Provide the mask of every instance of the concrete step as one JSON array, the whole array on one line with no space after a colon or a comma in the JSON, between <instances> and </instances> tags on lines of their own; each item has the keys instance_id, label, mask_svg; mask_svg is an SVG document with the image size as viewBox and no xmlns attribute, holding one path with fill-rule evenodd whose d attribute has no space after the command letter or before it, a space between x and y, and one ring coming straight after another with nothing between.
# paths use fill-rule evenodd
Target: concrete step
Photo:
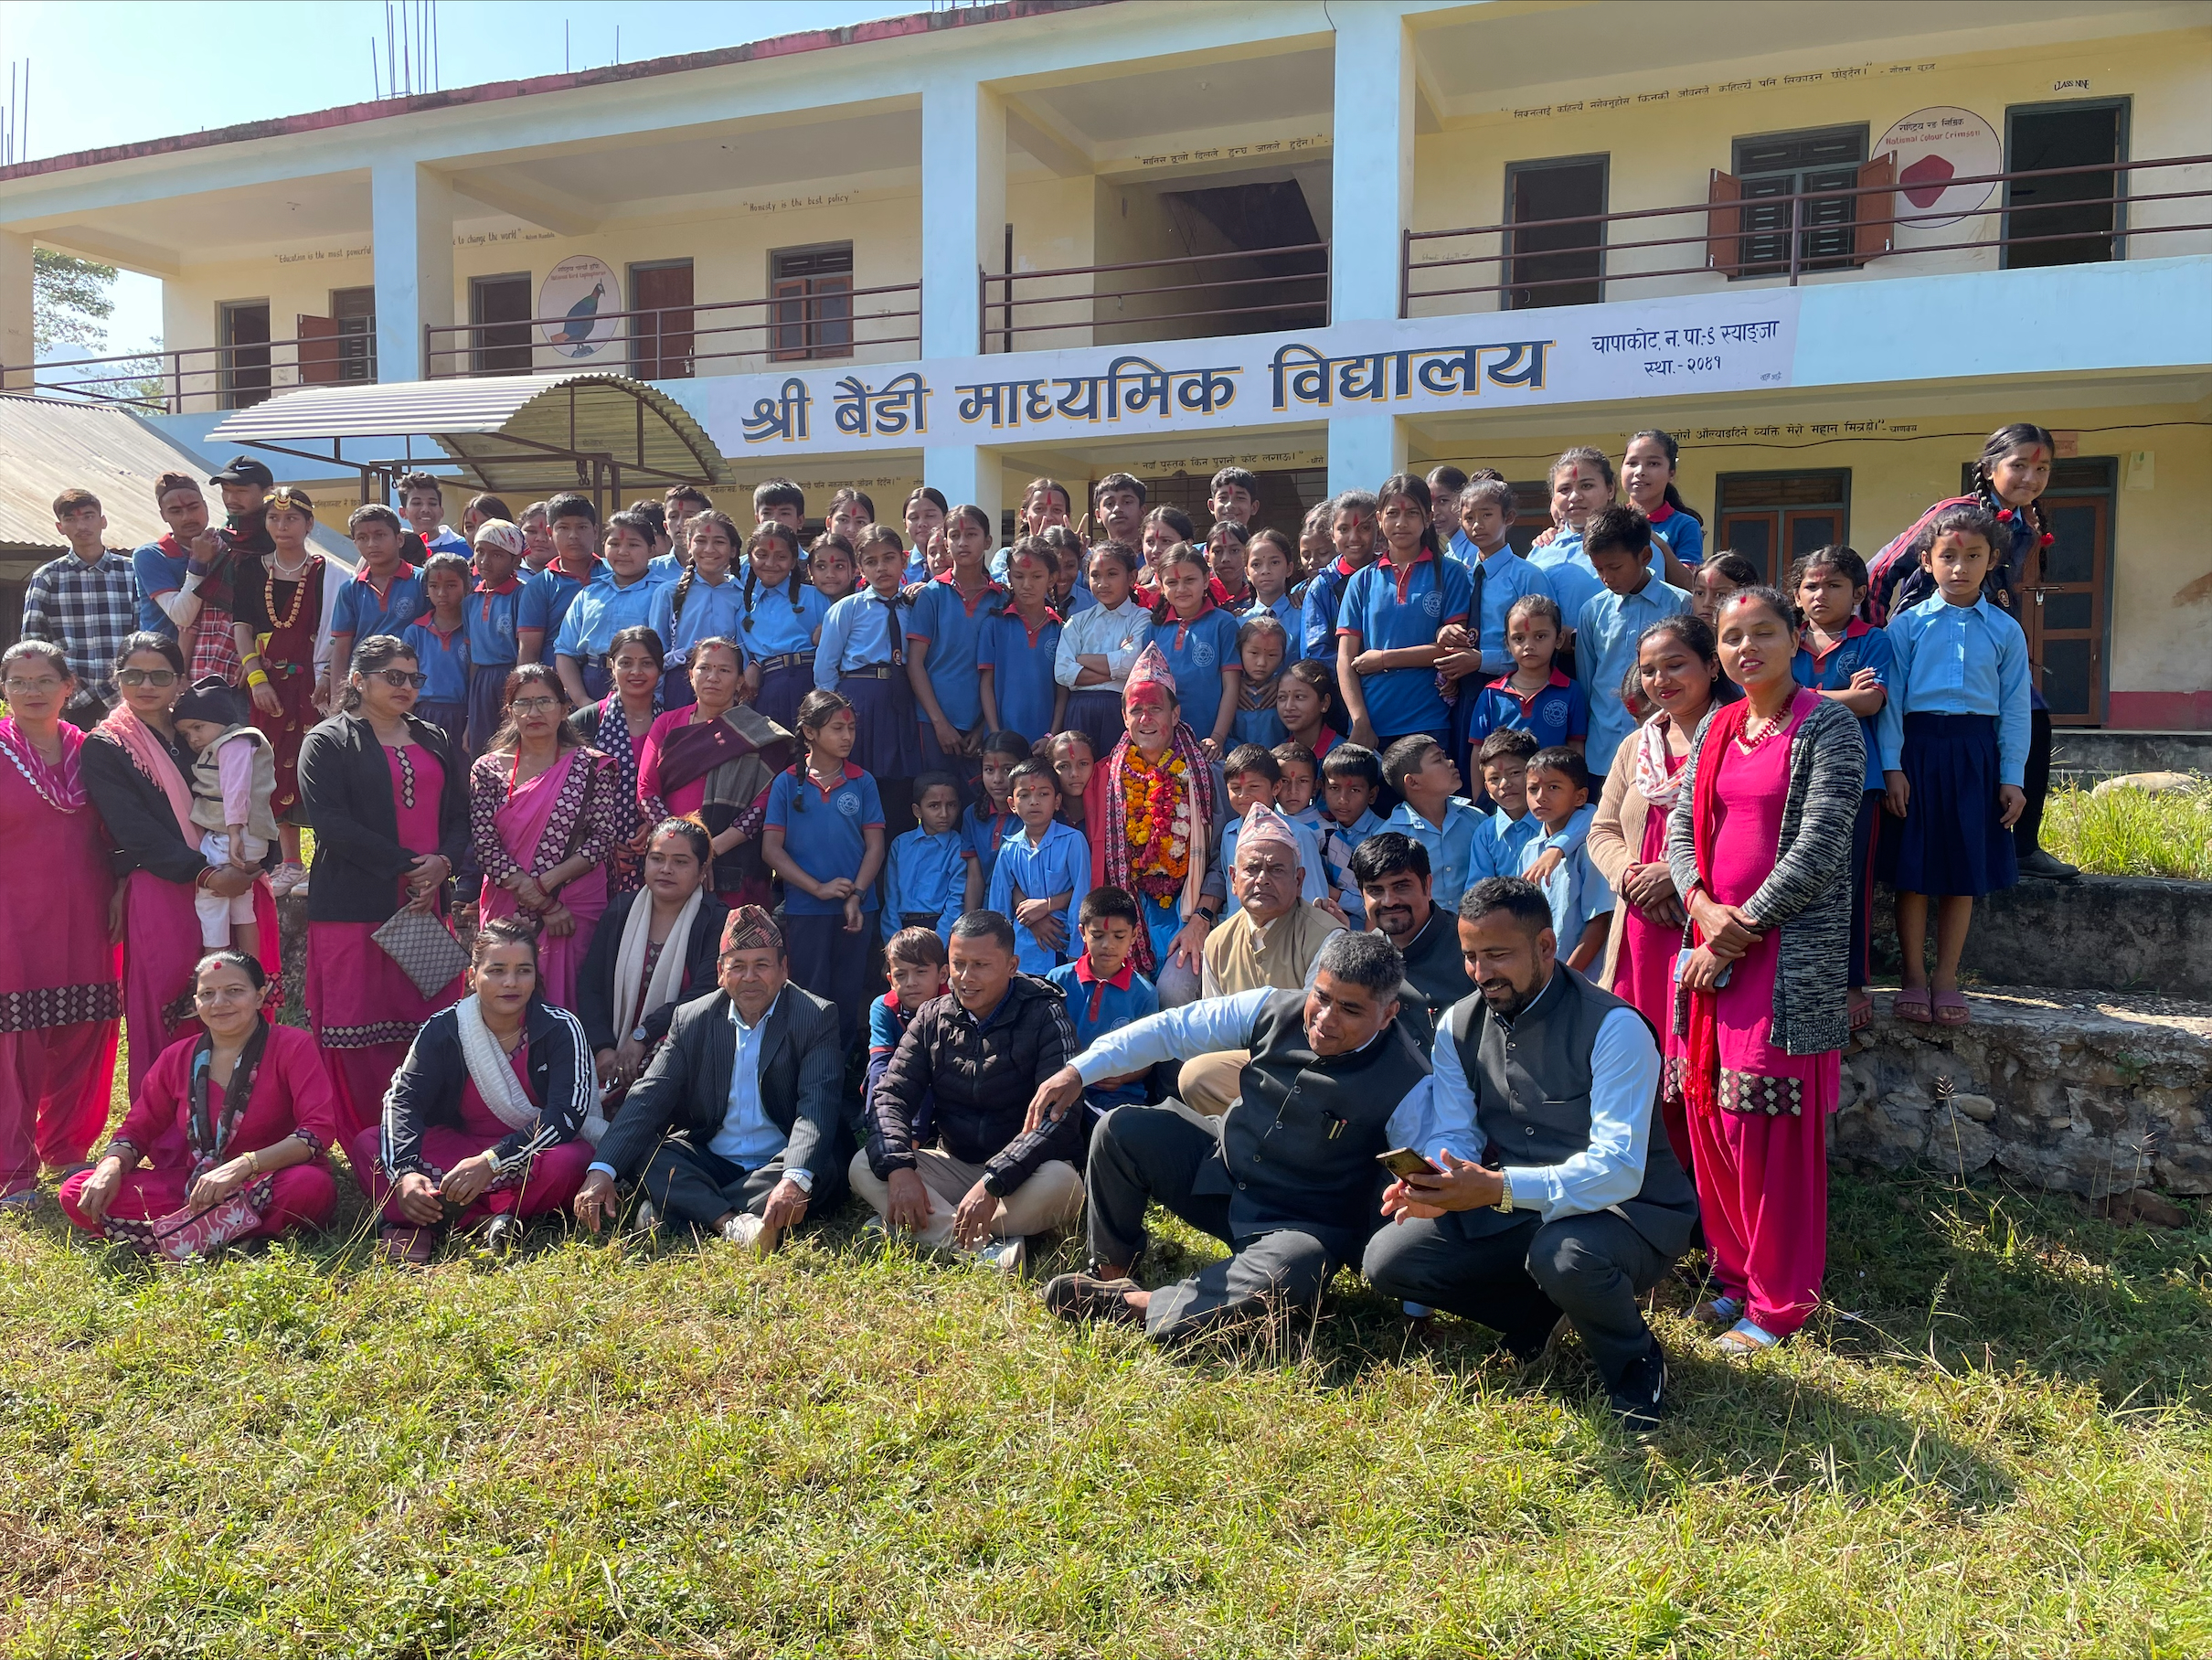
<instances>
[{"instance_id":1,"label":"concrete step","mask_svg":"<svg viewBox=\"0 0 2212 1660\"><path fill-rule=\"evenodd\" d=\"M2086 876L2069 883L2029 880L1977 902L1962 966L1969 978L1994 984L2132 992L2212 1003L2212 883ZM1898 960L1894 931L1893 895L1878 885L1874 902L1875 963L1894 968Z\"/></svg>"},{"instance_id":2,"label":"concrete step","mask_svg":"<svg viewBox=\"0 0 2212 1660\"><path fill-rule=\"evenodd\" d=\"M1968 994L1972 1023L1955 1029L1899 1021L1890 1013L1891 993L1877 993L1877 1018L1845 1051L1841 1106L1829 1126L1833 1152L1890 1168L1926 1167L1958 1178L2000 1178L2098 1199L2150 1186L2185 1196L2212 1193L2212 1005L2024 989Z\"/></svg>"},{"instance_id":3,"label":"concrete step","mask_svg":"<svg viewBox=\"0 0 2212 1660\"><path fill-rule=\"evenodd\" d=\"M2212 774L2212 731L2137 730L2060 727L2054 729L2052 769L2054 777L2089 783L2121 773L2165 771Z\"/></svg>"}]
</instances>

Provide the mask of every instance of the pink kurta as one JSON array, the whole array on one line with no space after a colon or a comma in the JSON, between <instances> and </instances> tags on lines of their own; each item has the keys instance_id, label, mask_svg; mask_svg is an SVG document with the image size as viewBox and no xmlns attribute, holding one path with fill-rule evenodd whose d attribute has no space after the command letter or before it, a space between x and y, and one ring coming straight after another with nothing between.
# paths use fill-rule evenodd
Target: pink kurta
<instances>
[{"instance_id":1,"label":"pink kurta","mask_svg":"<svg viewBox=\"0 0 2212 1660\"><path fill-rule=\"evenodd\" d=\"M1654 922L1640 908L1622 900L1623 915L1612 992L1632 1005L1661 1033L1670 1030L1673 1019L1674 970L1682 938L1681 925ZM1663 1091L1661 1104L1672 1146L1680 1159L1688 1162L1690 1143L1680 1088L1671 1080L1675 1069L1670 1067L1670 1086ZM1665 843L1671 814L1652 806L1646 812L1638 863L1665 863ZM1669 776L1679 774L1687 759L1668 755Z\"/></svg>"},{"instance_id":2,"label":"pink kurta","mask_svg":"<svg viewBox=\"0 0 2212 1660\"><path fill-rule=\"evenodd\" d=\"M1817 1304L1824 1268L1827 1190L1824 1120L1840 1098L1840 1052L1792 1057L1770 1042L1780 942L1780 930L1770 930L1732 968L1728 982L1712 998L1719 1065L1717 1112L1691 1107L1688 1128L1703 1221L1717 1279L1728 1294L1745 1300L1749 1319L1779 1337L1798 1330ZM1774 869L1789 782L1791 737L1813 699L1801 691L1787 723L1748 751L1733 741L1706 744L1700 767L1713 766L1717 820L1709 846L1710 892L1723 904L1745 905Z\"/></svg>"}]
</instances>

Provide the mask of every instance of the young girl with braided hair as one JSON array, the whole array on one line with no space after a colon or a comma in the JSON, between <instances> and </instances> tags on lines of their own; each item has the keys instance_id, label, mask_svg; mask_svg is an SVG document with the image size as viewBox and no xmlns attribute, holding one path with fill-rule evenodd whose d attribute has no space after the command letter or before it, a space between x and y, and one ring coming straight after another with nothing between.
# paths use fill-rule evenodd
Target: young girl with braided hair
<instances>
[{"instance_id":1,"label":"young girl with braided hair","mask_svg":"<svg viewBox=\"0 0 2212 1660\"><path fill-rule=\"evenodd\" d=\"M799 570L800 545L795 532L776 521L762 521L746 545L747 570L739 585L737 635L745 650L747 698L765 717L787 731L794 730L799 703L814 686L814 654L827 606L819 592L803 583Z\"/></svg>"},{"instance_id":2,"label":"young girl with braided hair","mask_svg":"<svg viewBox=\"0 0 2212 1660\"><path fill-rule=\"evenodd\" d=\"M649 623L666 653L661 698L665 709L690 707L696 699L687 671L691 652L701 639L735 637L740 631L740 586L732 572L741 538L733 519L712 508L694 514L685 525L689 559L675 582L663 585L650 612Z\"/></svg>"}]
</instances>

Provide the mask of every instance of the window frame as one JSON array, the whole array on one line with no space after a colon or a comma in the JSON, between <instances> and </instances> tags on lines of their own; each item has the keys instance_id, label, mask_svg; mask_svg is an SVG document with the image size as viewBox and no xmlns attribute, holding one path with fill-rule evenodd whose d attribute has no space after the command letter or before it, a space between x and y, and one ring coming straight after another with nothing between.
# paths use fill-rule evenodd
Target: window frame
<instances>
[{"instance_id":1,"label":"window frame","mask_svg":"<svg viewBox=\"0 0 2212 1660\"><path fill-rule=\"evenodd\" d=\"M1506 226L1502 272L1505 283L1499 294L1499 311L1537 309L1543 306L1604 303L1606 283L1609 276L1610 229L1601 216L1593 228L1598 239L1592 248L1537 250L1524 254L1514 248L1515 186L1520 177L1528 173L1595 165L1599 174L1600 216L1611 212L1611 154L1601 152L1508 162L1505 165L1500 224ZM1512 303L1516 263L1521 261L1588 251L1597 255L1596 294L1590 302L1547 297L1522 307Z\"/></svg>"}]
</instances>

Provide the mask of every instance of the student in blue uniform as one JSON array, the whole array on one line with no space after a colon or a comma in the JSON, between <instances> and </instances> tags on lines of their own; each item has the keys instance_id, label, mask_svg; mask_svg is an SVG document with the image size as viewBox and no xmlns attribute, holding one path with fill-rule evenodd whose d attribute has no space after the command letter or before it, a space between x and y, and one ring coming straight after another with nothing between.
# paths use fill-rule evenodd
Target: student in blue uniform
<instances>
[{"instance_id":1,"label":"student in blue uniform","mask_svg":"<svg viewBox=\"0 0 2212 1660\"><path fill-rule=\"evenodd\" d=\"M1580 754L1561 746L1540 750L1528 761L1526 773L1528 813L1541 831L1526 847L1517 873L1538 884L1551 907L1555 937L1568 951L1559 960L1579 973L1588 974L1603 956L1615 897L1588 855L1586 837L1596 810L1590 804L1590 773ZM1546 857L1556 849L1561 857L1553 861Z\"/></svg>"},{"instance_id":2,"label":"student in blue uniform","mask_svg":"<svg viewBox=\"0 0 2212 1660\"><path fill-rule=\"evenodd\" d=\"M694 512L686 521L686 552L673 579L657 582L646 621L663 644L665 656L661 692L664 709L690 707L697 701L687 675L691 650L699 641L711 638L736 640L741 633L739 585L734 568L740 545L739 533L729 516L709 507Z\"/></svg>"},{"instance_id":3,"label":"student in blue uniform","mask_svg":"<svg viewBox=\"0 0 2212 1660\"><path fill-rule=\"evenodd\" d=\"M974 780L974 750L987 731L983 717L977 664L984 626L1005 591L989 580L986 567L993 534L989 515L971 503L954 507L943 521L943 533L953 561L945 574L922 583L915 595L907 623L909 676L917 711L923 768L951 770L968 785Z\"/></svg>"},{"instance_id":4,"label":"student in blue uniform","mask_svg":"<svg viewBox=\"0 0 2212 1660\"><path fill-rule=\"evenodd\" d=\"M948 984L948 950L946 942L931 927L909 927L893 933L884 951L890 990L874 1000L869 1010L867 1068L863 1109L872 1113L873 1093L914 1016L925 1004L946 994ZM918 1139L928 1136L934 1106L933 1092L925 1096L912 1126Z\"/></svg>"},{"instance_id":5,"label":"student in blue uniform","mask_svg":"<svg viewBox=\"0 0 2212 1660\"><path fill-rule=\"evenodd\" d=\"M1032 755L1030 744L1016 732L993 733L984 741L974 802L960 815L961 834L971 861L966 910L984 906L999 850L1008 835L1015 833L1020 824L1010 802L1010 776L1014 768Z\"/></svg>"},{"instance_id":6,"label":"student in blue uniform","mask_svg":"<svg viewBox=\"0 0 2212 1660\"><path fill-rule=\"evenodd\" d=\"M1462 894L1480 879L1496 874L1494 844L1484 834L1485 817L1458 793L1462 786L1460 771L1446 750L1433 737L1416 735L1400 739L1381 759L1384 781L1403 798L1387 822L1387 828L1402 832L1421 845L1430 857L1434 903L1455 910Z\"/></svg>"},{"instance_id":7,"label":"student in blue uniform","mask_svg":"<svg viewBox=\"0 0 2212 1660\"><path fill-rule=\"evenodd\" d=\"M913 802L920 825L891 840L884 868L882 930L887 941L903 929L922 927L933 930L949 945L951 926L965 910L966 872L971 856L959 829L960 786L949 772L925 773L914 781Z\"/></svg>"},{"instance_id":8,"label":"student in blue uniform","mask_svg":"<svg viewBox=\"0 0 2212 1660\"><path fill-rule=\"evenodd\" d=\"M1060 728L1068 691L1055 680L1054 668L1063 622L1049 606L1051 588L1058 572L1058 559L1041 538L1028 537L1016 544L1009 555L1006 579L1009 599L986 619L977 648L978 690L984 723L993 729L1016 730L1033 743Z\"/></svg>"},{"instance_id":9,"label":"student in blue uniform","mask_svg":"<svg viewBox=\"0 0 2212 1660\"><path fill-rule=\"evenodd\" d=\"M1608 506L1587 520L1583 537L1584 555L1596 570L1603 590L1585 602L1576 622L1576 678L1589 702L1590 733L1583 750L1589 769L1600 776L1605 772L1620 742L1632 732L1637 723L1623 703L1620 689L1636 660L1637 643L1645 628L1663 617L1692 610L1690 593L1664 582L1651 570L1652 539L1649 524L1633 507Z\"/></svg>"},{"instance_id":10,"label":"student in blue uniform","mask_svg":"<svg viewBox=\"0 0 2212 1660\"><path fill-rule=\"evenodd\" d=\"M1277 706L1289 647L1289 632L1273 613L1262 609L1246 614L1237 632L1237 649L1242 672L1239 688L1239 702L1231 734L1234 745L1256 744L1271 750L1289 738Z\"/></svg>"},{"instance_id":11,"label":"student in blue uniform","mask_svg":"<svg viewBox=\"0 0 2212 1660\"><path fill-rule=\"evenodd\" d=\"M647 574L655 545L652 524L642 516L625 509L610 516L606 528L604 568L567 609L553 642L557 671L574 708L603 699L612 684L607 655L612 637L630 627L649 626L654 602L665 588Z\"/></svg>"},{"instance_id":12,"label":"student in blue uniform","mask_svg":"<svg viewBox=\"0 0 2212 1660\"><path fill-rule=\"evenodd\" d=\"M1669 432L1649 428L1632 435L1624 451L1620 475L1627 504L1646 515L1655 539L1662 541L1684 567L1693 569L1703 561L1705 548L1702 519L1686 505L1675 484L1679 444Z\"/></svg>"},{"instance_id":13,"label":"student in blue uniform","mask_svg":"<svg viewBox=\"0 0 2212 1660\"><path fill-rule=\"evenodd\" d=\"M517 664L519 604L525 584L517 574L527 542L520 527L505 520L491 519L478 526L474 535L476 580L465 608L470 674L468 695L468 746L476 754L486 750L504 718L505 679Z\"/></svg>"},{"instance_id":14,"label":"student in blue uniform","mask_svg":"<svg viewBox=\"0 0 2212 1660\"><path fill-rule=\"evenodd\" d=\"M738 637L746 651L746 679L756 711L779 725L792 730L801 703L815 685L814 659L827 605L819 592L803 583L799 568L800 548L796 534L778 519L763 519L747 543L745 570L739 581Z\"/></svg>"},{"instance_id":15,"label":"student in blue uniform","mask_svg":"<svg viewBox=\"0 0 2212 1660\"><path fill-rule=\"evenodd\" d=\"M1334 667L1338 658L1338 624L1343 598L1352 579L1375 559L1377 504L1375 495L1363 491L1346 491L1329 504L1329 537L1336 557L1310 572L1305 582L1301 614L1301 651L1303 658L1322 660Z\"/></svg>"},{"instance_id":16,"label":"student in blue uniform","mask_svg":"<svg viewBox=\"0 0 2212 1660\"><path fill-rule=\"evenodd\" d=\"M1324 804L1323 857L1329 884L1339 908L1354 929L1366 929L1364 899L1350 871L1351 856L1362 843L1386 829L1387 821L1372 810L1383 786L1379 757L1363 746L1345 743L1337 745L1321 763Z\"/></svg>"},{"instance_id":17,"label":"student in blue uniform","mask_svg":"<svg viewBox=\"0 0 2212 1660\"><path fill-rule=\"evenodd\" d=\"M1001 845L994 867L986 906L1014 921L1018 967L1025 973L1044 975L1074 954L1073 907L1091 885L1090 846L1083 833L1058 820L1059 789L1057 775L1047 761L1029 759L1018 763L1009 774L1010 799L1021 826Z\"/></svg>"},{"instance_id":18,"label":"student in blue uniform","mask_svg":"<svg viewBox=\"0 0 2212 1660\"><path fill-rule=\"evenodd\" d=\"M525 663L546 661L570 606L604 568L598 559L600 525L597 508L590 498L570 492L554 495L546 505L548 529L555 552L552 562L528 579L520 601L517 619L518 661Z\"/></svg>"},{"instance_id":19,"label":"student in blue uniform","mask_svg":"<svg viewBox=\"0 0 2212 1660\"><path fill-rule=\"evenodd\" d=\"M1529 732L1538 748L1561 745L1582 749L1589 731L1589 701L1581 686L1558 668L1556 658L1563 635L1559 609L1547 594L1531 591L1514 602L1507 622L1506 639L1515 667L1463 699L1468 705L1462 759L1477 751L1492 732L1516 729Z\"/></svg>"},{"instance_id":20,"label":"student in blue uniform","mask_svg":"<svg viewBox=\"0 0 2212 1660\"><path fill-rule=\"evenodd\" d=\"M1302 611L1297 547L1285 532L1269 527L1254 531L1246 551L1246 574L1254 596L1243 613L1249 618L1264 614L1273 616L1285 631L1285 660L1301 629Z\"/></svg>"},{"instance_id":21,"label":"student in blue uniform","mask_svg":"<svg viewBox=\"0 0 2212 1660\"><path fill-rule=\"evenodd\" d=\"M814 661L815 686L837 691L853 703L860 738L852 759L877 779L889 829L897 831L913 825L913 781L920 770L920 743L906 667L904 626L908 610L900 586L906 554L896 530L871 523L861 528L856 547L863 585L828 607Z\"/></svg>"},{"instance_id":22,"label":"student in blue uniform","mask_svg":"<svg viewBox=\"0 0 2212 1660\"><path fill-rule=\"evenodd\" d=\"M333 676L342 682L350 666L353 650L362 641L379 634L398 637L428 609L420 569L402 557L404 533L398 514L378 503L357 508L347 522L359 559L353 575L340 584L332 610L331 623Z\"/></svg>"},{"instance_id":23,"label":"student in blue uniform","mask_svg":"<svg viewBox=\"0 0 2212 1660\"><path fill-rule=\"evenodd\" d=\"M1158 1011L1158 995L1151 981L1136 972L1131 957L1142 917L1135 900L1120 887L1093 888L1083 899L1078 917L1082 953L1046 975L1065 995L1078 1054L1100 1038ZM1084 1101L1091 1114L1101 1117L1122 1104L1141 1104L1148 1100L1144 1070L1126 1077L1104 1080L1085 1089Z\"/></svg>"},{"instance_id":24,"label":"student in blue uniform","mask_svg":"<svg viewBox=\"0 0 2212 1660\"><path fill-rule=\"evenodd\" d=\"M1239 709L1242 671L1238 647L1239 620L1217 605L1210 591L1211 573L1203 551L1187 541L1177 542L1162 551L1156 573L1162 598L1154 609L1150 641L1166 659L1179 694L1182 718L1210 759L1219 761L1229 747Z\"/></svg>"},{"instance_id":25,"label":"student in blue uniform","mask_svg":"<svg viewBox=\"0 0 2212 1660\"><path fill-rule=\"evenodd\" d=\"M422 619L409 625L401 637L417 658L418 670L426 676L413 710L418 716L444 731L458 750L465 747L471 669L465 607L472 580L467 560L453 553L439 552L429 560L423 574L430 611Z\"/></svg>"},{"instance_id":26,"label":"student in blue uniform","mask_svg":"<svg viewBox=\"0 0 2212 1660\"><path fill-rule=\"evenodd\" d=\"M1383 551L1376 563L1357 572L1347 587L1337 625L1337 682L1352 718L1350 740L1383 752L1400 738L1426 734L1448 745L1451 712L1438 687L1439 631L1467 624L1473 604L1473 585L1465 567L1443 558L1431 518L1431 498L1425 481L1403 473L1388 480L1377 494Z\"/></svg>"}]
</instances>

